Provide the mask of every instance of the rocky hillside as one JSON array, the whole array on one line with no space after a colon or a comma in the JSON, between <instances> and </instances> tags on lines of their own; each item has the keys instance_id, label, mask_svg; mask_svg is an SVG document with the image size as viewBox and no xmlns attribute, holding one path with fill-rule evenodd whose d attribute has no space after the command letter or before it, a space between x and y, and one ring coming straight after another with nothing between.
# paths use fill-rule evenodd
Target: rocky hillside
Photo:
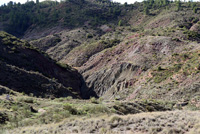
<instances>
[{"instance_id":1,"label":"rocky hillside","mask_svg":"<svg viewBox=\"0 0 200 134\"><path fill-rule=\"evenodd\" d=\"M11 35L4 32L0 32L0 66L1 70L0 79L0 85L7 87L13 90L27 94L32 94L37 97L41 96L42 97L58 97L71 96L76 97L81 96L81 89L84 85L81 75L74 69L73 69L67 65L63 64L57 63L48 57L48 55L43 54L37 50L32 47L28 42L21 40Z\"/></svg>"},{"instance_id":2,"label":"rocky hillside","mask_svg":"<svg viewBox=\"0 0 200 134\"><path fill-rule=\"evenodd\" d=\"M200 122L199 118L200 100L200 2L182 2L178 1L172 2L164 0L148 0L140 3L128 4L121 4L112 2L108 0L68 0L58 3L59 2L45 1L40 3L28 2L25 4L14 4L10 3L6 6L0 6L0 28L21 38L28 41L21 40L11 35L0 31L0 133L11 134L20 133L37 134L88 133L98 133L102 134L109 133L168 134L196 134L200 133ZM10 94L10 100L6 99L6 94ZM93 96L95 97L85 100L79 98L88 98Z\"/></svg>"},{"instance_id":3,"label":"rocky hillside","mask_svg":"<svg viewBox=\"0 0 200 134\"><path fill-rule=\"evenodd\" d=\"M168 99L182 101L182 99L189 100L193 100L199 93L199 49L200 35L199 28L200 26L199 9L196 13L188 3L181 3L181 9L177 10L177 3L170 3L169 5L156 8L150 8L148 15L145 15L142 6L146 3L136 3L132 5L119 5L125 9L128 9L118 17L127 24L122 25L114 25L111 27L108 25L102 25L98 30L93 29L89 26L85 26L82 28L76 28L70 31L64 30L56 34L50 35L36 40L32 40L31 43L32 44L43 51L47 52L50 56L56 60L70 65L78 69L83 76L88 87L96 93L99 97L102 96L107 99L121 99L150 98ZM195 3L195 7L199 7L199 3Z\"/></svg>"}]
</instances>

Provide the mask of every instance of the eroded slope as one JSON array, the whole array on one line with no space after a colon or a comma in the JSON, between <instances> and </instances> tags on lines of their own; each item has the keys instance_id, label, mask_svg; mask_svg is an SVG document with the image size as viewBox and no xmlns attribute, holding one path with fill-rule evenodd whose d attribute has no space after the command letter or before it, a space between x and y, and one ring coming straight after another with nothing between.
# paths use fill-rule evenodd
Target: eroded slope
<instances>
[{"instance_id":1,"label":"eroded slope","mask_svg":"<svg viewBox=\"0 0 200 134\"><path fill-rule=\"evenodd\" d=\"M77 71L72 69L68 66L62 67L62 65L57 64L46 55L42 54L38 51L30 46L27 42L19 40L19 39L4 32L0 32L0 52L1 62L0 60L1 68L1 73L0 77L1 85L6 86L14 90L21 92L28 93L32 93L37 96L41 96L45 97L45 95L50 96L67 96L72 95L72 92L75 92L80 95L82 83L81 79L81 75Z\"/></svg>"}]
</instances>

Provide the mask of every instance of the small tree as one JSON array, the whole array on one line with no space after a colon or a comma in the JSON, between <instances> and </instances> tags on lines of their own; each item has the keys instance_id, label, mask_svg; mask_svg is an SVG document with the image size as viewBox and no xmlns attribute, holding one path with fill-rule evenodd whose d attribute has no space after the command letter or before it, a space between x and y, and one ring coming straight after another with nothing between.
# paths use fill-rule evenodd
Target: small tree
<instances>
[{"instance_id":1,"label":"small tree","mask_svg":"<svg viewBox=\"0 0 200 134\"><path fill-rule=\"evenodd\" d=\"M122 26L122 20L119 20L118 25L118 26Z\"/></svg>"},{"instance_id":2,"label":"small tree","mask_svg":"<svg viewBox=\"0 0 200 134\"><path fill-rule=\"evenodd\" d=\"M197 13L197 7L194 7L193 10L194 13Z\"/></svg>"},{"instance_id":3,"label":"small tree","mask_svg":"<svg viewBox=\"0 0 200 134\"><path fill-rule=\"evenodd\" d=\"M191 4L191 8L194 9L196 7L196 3L192 2Z\"/></svg>"},{"instance_id":4,"label":"small tree","mask_svg":"<svg viewBox=\"0 0 200 134\"><path fill-rule=\"evenodd\" d=\"M56 21L57 21L57 20L59 17L58 11L56 9L53 14L53 20Z\"/></svg>"},{"instance_id":5,"label":"small tree","mask_svg":"<svg viewBox=\"0 0 200 134\"><path fill-rule=\"evenodd\" d=\"M127 3L126 1L124 4L124 5L126 8L128 4Z\"/></svg>"},{"instance_id":6,"label":"small tree","mask_svg":"<svg viewBox=\"0 0 200 134\"><path fill-rule=\"evenodd\" d=\"M191 1L188 1L188 7L191 7Z\"/></svg>"},{"instance_id":7,"label":"small tree","mask_svg":"<svg viewBox=\"0 0 200 134\"><path fill-rule=\"evenodd\" d=\"M178 0L176 3L177 11L179 11L181 7L181 3L180 0Z\"/></svg>"},{"instance_id":8,"label":"small tree","mask_svg":"<svg viewBox=\"0 0 200 134\"><path fill-rule=\"evenodd\" d=\"M144 13L145 15L149 15L149 11L148 7L145 7L144 9Z\"/></svg>"},{"instance_id":9,"label":"small tree","mask_svg":"<svg viewBox=\"0 0 200 134\"><path fill-rule=\"evenodd\" d=\"M39 4L39 0L36 0L36 4Z\"/></svg>"}]
</instances>

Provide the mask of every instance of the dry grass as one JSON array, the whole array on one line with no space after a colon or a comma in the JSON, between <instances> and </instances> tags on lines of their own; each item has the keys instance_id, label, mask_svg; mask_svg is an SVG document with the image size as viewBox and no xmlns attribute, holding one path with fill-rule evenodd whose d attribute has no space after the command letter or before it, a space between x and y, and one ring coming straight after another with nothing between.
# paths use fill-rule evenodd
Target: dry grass
<instances>
[{"instance_id":1,"label":"dry grass","mask_svg":"<svg viewBox=\"0 0 200 134\"><path fill-rule=\"evenodd\" d=\"M76 131L80 133L86 134L87 133L116 133L141 133L158 134L156 133L163 134L181 134L179 133L195 134L199 133L200 127L200 119L198 118L200 115L199 111L194 112L188 111L175 111L171 112L161 112L145 113L141 113L133 115L128 115L124 116L114 115L109 117L107 116L101 116L97 118L79 118L67 119L62 122L58 123L39 126L35 125L35 126L19 128L9 131L4 131L10 134L18 132L19 134L24 133L32 134L33 133L37 134L42 133L55 134L56 132L60 134L72 133Z\"/></svg>"}]
</instances>

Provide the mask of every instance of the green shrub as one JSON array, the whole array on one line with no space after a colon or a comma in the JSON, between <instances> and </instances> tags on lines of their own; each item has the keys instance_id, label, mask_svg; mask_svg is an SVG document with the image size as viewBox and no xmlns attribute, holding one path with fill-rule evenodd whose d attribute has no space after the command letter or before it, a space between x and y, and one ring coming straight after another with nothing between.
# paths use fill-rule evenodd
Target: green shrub
<instances>
[{"instance_id":1,"label":"green shrub","mask_svg":"<svg viewBox=\"0 0 200 134\"><path fill-rule=\"evenodd\" d=\"M86 38L93 38L93 35L89 33L86 35Z\"/></svg>"},{"instance_id":2,"label":"green shrub","mask_svg":"<svg viewBox=\"0 0 200 134\"><path fill-rule=\"evenodd\" d=\"M122 26L122 20L119 20L118 25L118 26Z\"/></svg>"},{"instance_id":3,"label":"green shrub","mask_svg":"<svg viewBox=\"0 0 200 134\"><path fill-rule=\"evenodd\" d=\"M157 70L160 71L164 70L160 65Z\"/></svg>"},{"instance_id":4,"label":"green shrub","mask_svg":"<svg viewBox=\"0 0 200 134\"><path fill-rule=\"evenodd\" d=\"M19 125L20 117L18 115L14 114L15 115L10 115L9 118L10 123L11 121L11 127L10 125L11 128L16 127L20 126Z\"/></svg>"},{"instance_id":5,"label":"green shrub","mask_svg":"<svg viewBox=\"0 0 200 134\"><path fill-rule=\"evenodd\" d=\"M197 13L197 9L199 8L195 7L193 9L194 14L195 13Z\"/></svg>"},{"instance_id":6,"label":"green shrub","mask_svg":"<svg viewBox=\"0 0 200 134\"><path fill-rule=\"evenodd\" d=\"M154 81L155 83L159 83L165 80L173 74L174 73L170 71L172 70L165 70L160 73L157 72L154 76Z\"/></svg>"},{"instance_id":7,"label":"green shrub","mask_svg":"<svg viewBox=\"0 0 200 134\"><path fill-rule=\"evenodd\" d=\"M199 18L193 18L192 23L197 23L199 20Z\"/></svg>"},{"instance_id":8,"label":"green shrub","mask_svg":"<svg viewBox=\"0 0 200 134\"><path fill-rule=\"evenodd\" d=\"M14 111L18 111L19 107L17 105L13 105L12 107L11 105L11 109Z\"/></svg>"},{"instance_id":9,"label":"green shrub","mask_svg":"<svg viewBox=\"0 0 200 134\"><path fill-rule=\"evenodd\" d=\"M102 105L98 104L100 105L89 105L85 106L82 110L82 113L99 114L97 113L108 113L112 112L108 109L109 108L105 106L101 104Z\"/></svg>"},{"instance_id":10,"label":"green shrub","mask_svg":"<svg viewBox=\"0 0 200 134\"><path fill-rule=\"evenodd\" d=\"M55 122L60 122L62 119L62 115L55 113L54 115L53 113L53 118Z\"/></svg>"},{"instance_id":11,"label":"green shrub","mask_svg":"<svg viewBox=\"0 0 200 134\"><path fill-rule=\"evenodd\" d=\"M113 116L110 121L112 123L116 122L115 121L119 122L123 119L121 117L117 116Z\"/></svg>"},{"instance_id":12,"label":"green shrub","mask_svg":"<svg viewBox=\"0 0 200 134\"><path fill-rule=\"evenodd\" d=\"M200 34L196 33L198 32L192 31L185 31L182 33L186 34L188 40L189 39L196 39L200 38Z\"/></svg>"},{"instance_id":13,"label":"green shrub","mask_svg":"<svg viewBox=\"0 0 200 134\"><path fill-rule=\"evenodd\" d=\"M73 88L71 87L67 87L68 90L73 91Z\"/></svg>"},{"instance_id":14,"label":"green shrub","mask_svg":"<svg viewBox=\"0 0 200 134\"><path fill-rule=\"evenodd\" d=\"M58 113L61 115L63 115L61 116L65 118L70 117L70 112L68 111L62 111Z\"/></svg>"},{"instance_id":15,"label":"green shrub","mask_svg":"<svg viewBox=\"0 0 200 134\"><path fill-rule=\"evenodd\" d=\"M29 106L23 106L22 109L22 113L24 117L30 117L31 113L32 114L30 110Z\"/></svg>"},{"instance_id":16,"label":"green shrub","mask_svg":"<svg viewBox=\"0 0 200 134\"><path fill-rule=\"evenodd\" d=\"M67 103L63 105L63 109L69 111L71 115L72 114L74 115L78 114L78 110L71 105L72 104Z\"/></svg>"},{"instance_id":17,"label":"green shrub","mask_svg":"<svg viewBox=\"0 0 200 134\"><path fill-rule=\"evenodd\" d=\"M32 97L35 95L32 93L30 93L29 96Z\"/></svg>"},{"instance_id":18,"label":"green shrub","mask_svg":"<svg viewBox=\"0 0 200 134\"><path fill-rule=\"evenodd\" d=\"M181 69L182 65L183 64L175 64L174 67L174 71L177 72Z\"/></svg>"},{"instance_id":19,"label":"green shrub","mask_svg":"<svg viewBox=\"0 0 200 134\"><path fill-rule=\"evenodd\" d=\"M175 41L179 42L181 40L177 38L172 38L173 41Z\"/></svg>"},{"instance_id":20,"label":"green shrub","mask_svg":"<svg viewBox=\"0 0 200 134\"><path fill-rule=\"evenodd\" d=\"M72 96L69 96L65 99L68 100L72 100L73 99Z\"/></svg>"},{"instance_id":21,"label":"green shrub","mask_svg":"<svg viewBox=\"0 0 200 134\"><path fill-rule=\"evenodd\" d=\"M59 98L57 99L59 102L63 102L64 100L64 98Z\"/></svg>"},{"instance_id":22,"label":"green shrub","mask_svg":"<svg viewBox=\"0 0 200 134\"><path fill-rule=\"evenodd\" d=\"M90 102L93 103L98 104L99 102L98 101L95 97L91 97L93 98L90 98Z\"/></svg>"},{"instance_id":23,"label":"green shrub","mask_svg":"<svg viewBox=\"0 0 200 134\"><path fill-rule=\"evenodd\" d=\"M35 102L33 98L31 98L21 97L17 99L19 103L20 102L31 103L34 103Z\"/></svg>"},{"instance_id":24,"label":"green shrub","mask_svg":"<svg viewBox=\"0 0 200 134\"><path fill-rule=\"evenodd\" d=\"M23 100L25 101L23 102L29 103L33 103L34 102L33 98L27 98Z\"/></svg>"},{"instance_id":25,"label":"green shrub","mask_svg":"<svg viewBox=\"0 0 200 134\"><path fill-rule=\"evenodd\" d=\"M56 64L61 67L67 69L71 69L71 66L68 65L63 63L57 62Z\"/></svg>"}]
</instances>

